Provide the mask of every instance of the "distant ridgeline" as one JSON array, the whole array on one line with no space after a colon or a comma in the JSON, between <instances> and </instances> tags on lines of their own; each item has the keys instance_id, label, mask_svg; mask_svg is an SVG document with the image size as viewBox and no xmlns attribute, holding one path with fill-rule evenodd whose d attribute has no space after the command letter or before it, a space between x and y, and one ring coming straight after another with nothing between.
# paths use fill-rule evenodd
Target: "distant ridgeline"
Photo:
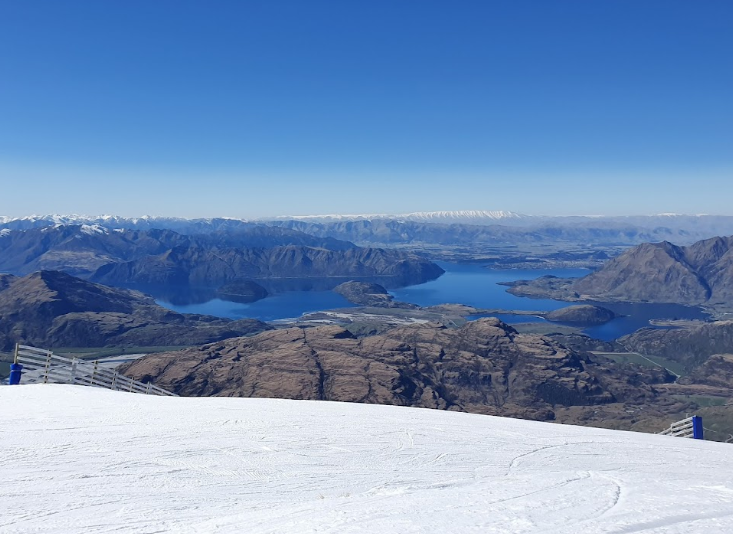
<instances>
[{"instance_id":1,"label":"distant ridgeline","mask_svg":"<svg viewBox=\"0 0 733 534\"><path fill-rule=\"evenodd\" d=\"M380 278L387 287L420 283L439 277L444 271L432 262L407 252L358 247L352 243L327 237L316 237L293 230L259 225L243 225L238 231L191 235L185 235L169 230L144 230L110 229L96 225L76 225L72 226L49 226L20 231L3 230L0 236L0 272L22 275L41 270L56 270L111 285L132 284L186 284L216 287L245 279L290 278Z\"/></svg>"},{"instance_id":2,"label":"distant ridgeline","mask_svg":"<svg viewBox=\"0 0 733 534\"><path fill-rule=\"evenodd\" d=\"M448 245L467 244L558 243L593 244L599 246L628 246L666 240L679 244L685 244L719 235L733 235L733 216L693 216L669 214L631 217L554 217L530 216L504 211L473 211L418 212L399 215L334 215L272 218L272 220L251 221L229 218L190 219L159 217L128 218L112 216L73 216L53 215L18 218L0 217L0 235L5 230L24 230L60 225L84 225L91 229L95 228L141 230L172 230L178 233L190 235L233 233L260 228L264 225L293 229L324 238L350 241L361 244L403 244L426 243Z\"/></svg>"}]
</instances>

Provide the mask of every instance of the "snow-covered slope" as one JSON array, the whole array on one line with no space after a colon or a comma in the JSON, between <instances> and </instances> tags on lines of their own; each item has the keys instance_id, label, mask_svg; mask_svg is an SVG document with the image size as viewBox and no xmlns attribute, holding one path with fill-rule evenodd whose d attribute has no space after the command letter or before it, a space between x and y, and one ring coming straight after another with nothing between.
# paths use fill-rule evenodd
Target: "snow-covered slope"
<instances>
[{"instance_id":1,"label":"snow-covered slope","mask_svg":"<svg viewBox=\"0 0 733 534\"><path fill-rule=\"evenodd\" d=\"M263 399L149 397L74 386L0 386L0 503L0 532L179 532L183 533L328 532L416 533L420 532L583 533L733 533L733 447L724 444L448 412L373 405Z\"/></svg>"}]
</instances>

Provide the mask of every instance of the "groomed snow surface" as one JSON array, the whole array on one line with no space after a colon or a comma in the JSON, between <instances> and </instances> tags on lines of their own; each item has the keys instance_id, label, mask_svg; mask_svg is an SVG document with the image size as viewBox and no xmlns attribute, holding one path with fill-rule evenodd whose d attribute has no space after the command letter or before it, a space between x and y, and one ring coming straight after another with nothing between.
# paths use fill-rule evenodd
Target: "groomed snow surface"
<instances>
[{"instance_id":1,"label":"groomed snow surface","mask_svg":"<svg viewBox=\"0 0 733 534\"><path fill-rule=\"evenodd\" d=\"M733 533L733 445L423 409L324 402L255 399L151 397L77 386L53 385L0 386L0 532L254 533L258 532L403 533L426 532L575 533Z\"/></svg>"}]
</instances>

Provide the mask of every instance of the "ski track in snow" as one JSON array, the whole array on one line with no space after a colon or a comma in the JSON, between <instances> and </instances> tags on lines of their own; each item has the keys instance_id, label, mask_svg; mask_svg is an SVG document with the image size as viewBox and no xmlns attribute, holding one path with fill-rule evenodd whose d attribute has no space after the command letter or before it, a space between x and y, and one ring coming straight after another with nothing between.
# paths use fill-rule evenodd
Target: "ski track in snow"
<instances>
[{"instance_id":1,"label":"ski track in snow","mask_svg":"<svg viewBox=\"0 0 733 534\"><path fill-rule=\"evenodd\" d=\"M666 437L422 409L340 403L259 399L154 397L65 385L0 386L0 474L0 532L197 533L365 532L628 533L733 533L733 446Z\"/></svg>"}]
</instances>

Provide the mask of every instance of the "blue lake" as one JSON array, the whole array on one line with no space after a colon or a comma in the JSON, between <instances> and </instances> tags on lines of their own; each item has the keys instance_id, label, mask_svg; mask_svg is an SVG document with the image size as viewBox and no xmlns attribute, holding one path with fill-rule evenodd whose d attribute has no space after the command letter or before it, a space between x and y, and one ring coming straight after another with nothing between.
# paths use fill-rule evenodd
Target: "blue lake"
<instances>
[{"instance_id":1,"label":"blue lake","mask_svg":"<svg viewBox=\"0 0 733 534\"><path fill-rule=\"evenodd\" d=\"M273 295L255 302L246 304L227 301L215 298L203 303L181 304L173 304L163 299L156 300L160 305L181 313L192 313L219 316L233 319L252 318L267 321L299 317L306 313L330 309L354 307L354 305L338 294L331 291L291 291Z\"/></svg>"},{"instance_id":2,"label":"blue lake","mask_svg":"<svg viewBox=\"0 0 733 534\"><path fill-rule=\"evenodd\" d=\"M413 303L422 306L428 306L446 303L459 303L477 307L532 311L549 311L576 304L548 299L533 299L515 296L507 292L507 288L497 282L534 279L541 276L552 275L565 278L586 276L590 271L583 269L526 270L491 270L475 264L460 264L438 263L447 272L435 281L391 291L397 300ZM606 324L587 328L582 331L592 337L608 341L633 332L639 328L651 326L648 320L668 318L691 319L703 319L708 316L698 308L672 304L642 304L589 302L609 309L620 316ZM507 323L546 322L540 317L523 315L491 314Z\"/></svg>"},{"instance_id":3,"label":"blue lake","mask_svg":"<svg viewBox=\"0 0 733 534\"><path fill-rule=\"evenodd\" d=\"M446 272L440 278L423 284L403 288L391 291L395 299L424 306L428 306L449 303L458 303L481 308L493 308L525 310L551 311L563 306L559 301L517 297L507 292L508 287L497 284L501 282L537 278L541 276L552 275L559 277L581 277L587 275L590 271L583 269L528 270L492 270L476 264L457 264L437 262Z\"/></svg>"},{"instance_id":4,"label":"blue lake","mask_svg":"<svg viewBox=\"0 0 733 534\"><path fill-rule=\"evenodd\" d=\"M391 294L398 300L426 306L448 303L458 303L480 308L549 311L573 304L554 300L517 297L506 292L507 287L497 283L523 279L531 279L546 275L562 277L582 277L590 272L582 269L527 270L492 270L476 264L439 263L446 273L436 280L422 284L392 290ZM158 304L182 313L197 313L237 319L252 318L268 321L298 317L305 313L337 308L346 308L355 306L333 291L286 291L274 294L262 300L247 304L238 303L207 297L205 291L195 299L178 298L167 288L166 296L158 296ZM596 303L612 310L618 315L623 315L604 325L587 328L584 332L599 339L611 340L649 325L649 318L674 318L701 319L706 317L701 310L681 305ZM497 316L507 323L545 321L538 317L506 314ZM156 291L147 290L155 296Z\"/></svg>"}]
</instances>

